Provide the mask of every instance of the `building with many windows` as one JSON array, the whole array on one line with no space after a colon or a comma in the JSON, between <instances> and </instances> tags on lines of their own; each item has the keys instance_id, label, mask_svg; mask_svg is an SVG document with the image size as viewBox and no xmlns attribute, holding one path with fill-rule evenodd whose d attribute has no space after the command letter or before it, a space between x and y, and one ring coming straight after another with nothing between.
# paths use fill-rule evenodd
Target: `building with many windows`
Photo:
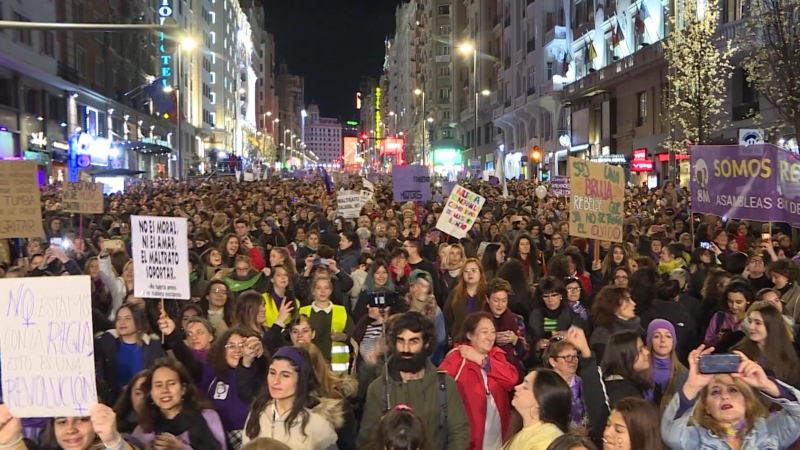
<instances>
[{"instance_id":1,"label":"building with many windows","mask_svg":"<svg viewBox=\"0 0 800 450\"><path fill-rule=\"evenodd\" d=\"M321 117L318 105L313 103L309 105L307 112L307 119L305 127L305 144L307 150L314 153L318 159L319 163L324 167L338 169L342 167L343 161L343 138L342 134L343 128L338 119Z\"/></svg>"}]
</instances>

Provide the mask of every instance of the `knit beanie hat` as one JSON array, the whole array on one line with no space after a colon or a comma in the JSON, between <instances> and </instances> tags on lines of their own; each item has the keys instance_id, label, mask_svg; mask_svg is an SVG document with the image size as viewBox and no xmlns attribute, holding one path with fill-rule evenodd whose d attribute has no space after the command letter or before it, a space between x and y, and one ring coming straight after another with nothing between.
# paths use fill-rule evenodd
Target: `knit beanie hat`
<instances>
[{"instance_id":1,"label":"knit beanie hat","mask_svg":"<svg viewBox=\"0 0 800 450\"><path fill-rule=\"evenodd\" d=\"M677 338L675 330L673 324L666 320L662 319L654 319L649 325L647 331L647 336L646 340L648 346L651 345L653 336L658 329L664 329L670 332L673 338L673 350L675 347L677 342Z\"/></svg>"}]
</instances>

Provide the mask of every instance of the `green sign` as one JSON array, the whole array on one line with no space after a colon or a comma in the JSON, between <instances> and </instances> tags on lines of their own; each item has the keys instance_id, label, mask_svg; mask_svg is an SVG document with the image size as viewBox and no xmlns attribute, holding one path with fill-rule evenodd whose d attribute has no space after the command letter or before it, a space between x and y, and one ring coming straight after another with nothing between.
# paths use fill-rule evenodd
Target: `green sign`
<instances>
[{"instance_id":1,"label":"green sign","mask_svg":"<svg viewBox=\"0 0 800 450\"><path fill-rule=\"evenodd\" d=\"M351 126L358 126L359 124L359 122L358 121L348 120L347 122L346 120L346 125Z\"/></svg>"},{"instance_id":2,"label":"green sign","mask_svg":"<svg viewBox=\"0 0 800 450\"><path fill-rule=\"evenodd\" d=\"M462 165L462 155L460 150L456 149L449 149L441 148L433 151L433 160L435 165L456 166Z\"/></svg>"},{"instance_id":3,"label":"green sign","mask_svg":"<svg viewBox=\"0 0 800 450\"><path fill-rule=\"evenodd\" d=\"M24 160L31 160L36 161L38 165L43 166L48 166L51 160L50 156L44 153L40 152L32 151L29 150L24 152Z\"/></svg>"}]
</instances>

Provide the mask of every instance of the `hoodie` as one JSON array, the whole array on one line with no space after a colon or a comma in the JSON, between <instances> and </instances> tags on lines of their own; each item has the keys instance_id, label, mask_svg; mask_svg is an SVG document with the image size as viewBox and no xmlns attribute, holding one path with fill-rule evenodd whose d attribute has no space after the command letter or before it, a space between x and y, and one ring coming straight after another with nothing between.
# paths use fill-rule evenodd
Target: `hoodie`
<instances>
[{"instance_id":1,"label":"hoodie","mask_svg":"<svg viewBox=\"0 0 800 450\"><path fill-rule=\"evenodd\" d=\"M265 409L258 417L261 431L258 437L264 437L271 438L283 443L293 450L325 450L334 446L337 441L336 429L342 426L344 422L344 412L342 400L320 398L318 406L306 410L310 416L305 430L301 430L301 420L296 420L286 432L285 419L289 412L285 412L282 416L274 418L275 410L272 402L268 403ZM251 439L244 433L242 444L247 444ZM246 419L251 421L251 415Z\"/></svg>"}]
</instances>

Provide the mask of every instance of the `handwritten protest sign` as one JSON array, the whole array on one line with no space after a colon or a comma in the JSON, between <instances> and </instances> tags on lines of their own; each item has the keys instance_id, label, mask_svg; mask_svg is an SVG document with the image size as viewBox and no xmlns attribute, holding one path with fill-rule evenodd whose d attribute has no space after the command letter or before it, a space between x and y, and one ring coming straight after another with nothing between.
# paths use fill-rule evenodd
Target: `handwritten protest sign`
<instances>
[{"instance_id":1,"label":"handwritten protest sign","mask_svg":"<svg viewBox=\"0 0 800 450\"><path fill-rule=\"evenodd\" d=\"M570 186L570 181L569 177L565 176L559 176L557 175L552 177L551 186L551 192L553 196L558 197L566 197L570 196L571 189Z\"/></svg>"},{"instance_id":2,"label":"handwritten protest sign","mask_svg":"<svg viewBox=\"0 0 800 450\"><path fill-rule=\"evenodd\" d=\"M464 238L472 227L479 215L482 207L485 202L485 198L457 184L453 189L445 205L437 223L436 228L456 238Z\"/></svg>"},{"instance_id":3,"label":"handwritten protest sign","mask_svg":"<svg viewBox=\"0 0 800 450\"><path fill-rule=\"evenodd\" d=\"M370 192L375 192L375 188L373 183L367 179L365 177L363 180L362 178L362 183L364 190L366 190Z\"/></svg>"},{"instance_id":4,"label":"handwritten protest sign","mask_svg":"<svg viewBox=\"0 0 800 450\"><path fill-rule=\"evenodd\" d=\"M572 200L570 204L570 236L618 242L622 242L623 233L625 179L622 167L592 162L570 156L569 161Z\"/></svg>"},{"instance_id":5,"label":"handwritten protest sign","mask_svg":"<svg viewBox=\"0 0 800 450\"><path fill-rule=\"evenodd\" d=\"M191 298L190 291L186 218L176 218L141 216L131 216L132 244L132 257L134 264L134 292L137 297L163 299L187 299Z\"/></svg>"},{"instance_id":6,"label":"handwritten protest sign","mask_svg":"<svg viewBox=\"0 0 800 450\"><path fill-rule=\"evenodd\" d=\"M38 183L38 167L36 161L0 161L0 239L11 238L43 238L44 234L41 210L41 196Z\"/></svg>"},{"instance_id":7,"label":"handwritten protest sign","mask_svg":"<svg viewBox=\"0 0 800 450\"><path fill-rule=\"evenodd\" d=\"M349 190L342 190L338 192L337 199L337 209L340 215L346 219L358 218L363 205L362 200L362 196L360 192Z\"/></svg>"},{"instance_id":8,"label":"handwritten protest sign","mask_svg":"<svg viewBox=\"0 0 800 450\"><path fill-rule=\"evenodd\" d=\"M63 277L21 278L0 279L0 363L2 367L2 388L3 400L15 418L86 416L97 401L91 304L91 283L89 275Z\"/></svg>"},{"instance_id":9,"label":"handwritten protest sign","mask_svg":"<svg viewBox=\"0 0 800 450\"><path fill-rule=\"evenodd\" d=\"M428 167L421 165L406 165L404 166L397 166L393 168L392 178L394 198L394 201L399 203L420 201L423 202L430 200L432 195L430 184L431 179Z\"/></svg>"},{"instance_id":10,"label":"handwritten protest sign","mask_svg":"<svg viewBox=\"0 0 800 450\"><path fill-rule=\"evenodd\" d=\"M62 211L70 213L77 213L100 214L104 212L104 184L98 183L81 181L76 183L65 183L62 192Z\"/></svg>"}]
</instances>

